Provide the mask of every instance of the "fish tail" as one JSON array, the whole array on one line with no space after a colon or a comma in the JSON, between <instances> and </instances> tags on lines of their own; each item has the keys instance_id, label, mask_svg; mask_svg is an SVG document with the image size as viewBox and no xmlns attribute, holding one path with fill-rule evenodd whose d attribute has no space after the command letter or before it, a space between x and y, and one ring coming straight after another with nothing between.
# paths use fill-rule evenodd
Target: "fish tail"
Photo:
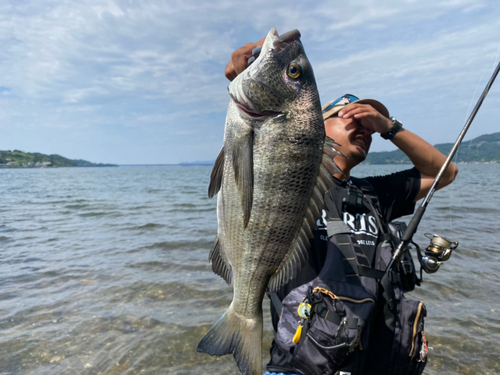
<instances>
[{"instance_id":1,"label":"fish tail","mask_svg":"<svg viewBox=\"0 0 500 375\"><path fill-rule=\"evenodd\" d=\"M221 356L232 352L242 375L262 375L262 350L261 346L263 327L263 319L261 311L255 319L249 319L238 315L231 304L231 305L221 318L214 324L201 340L196 351L207 353L213 356Z\"/></svg>"}]
</instances>

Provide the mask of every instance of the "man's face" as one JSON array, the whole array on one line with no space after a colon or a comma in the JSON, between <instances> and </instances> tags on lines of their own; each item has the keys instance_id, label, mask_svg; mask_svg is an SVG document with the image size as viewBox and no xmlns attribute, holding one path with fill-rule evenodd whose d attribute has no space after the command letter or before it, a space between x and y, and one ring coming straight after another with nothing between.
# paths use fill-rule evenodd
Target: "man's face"
<instances>
[{"instance_id":1,"label":"man's face","mask_svg":"<svg viewBox=\"0 0 500 375\"><path fill-rule=\"evenodd\" d=\"M325 120L325 130L327 135L341 145L336 147L336 149L344 154L348 158L347 161L351 168L365 160L369 150L372 140L372 131L362 126L356 119L352 118L345 119L334 116Z\"/></svg>"}]
</instances>

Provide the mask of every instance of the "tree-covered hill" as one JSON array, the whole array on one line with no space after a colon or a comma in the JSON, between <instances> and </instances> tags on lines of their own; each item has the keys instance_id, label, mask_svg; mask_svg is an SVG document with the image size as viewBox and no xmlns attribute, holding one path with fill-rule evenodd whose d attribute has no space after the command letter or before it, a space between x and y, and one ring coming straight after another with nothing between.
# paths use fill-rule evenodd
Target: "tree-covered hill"
<instances>
[{"instance_id":1,"label":"tree-covered hill","mask_svg":"<svg viewBox=\"0 0 500 375\"><path fill-rule=\"evenodd\" d=\"M116 166L118 165L111 164L93 163L83 160L71 160L56 154L48 155L40 153L29 153L17 150L9 151L4 151L0 150L0 167L38 167L42 166L47 167L105 167Z\"/></svg>"},{"instance_id":2,"label":"tree-covered hill","mask_svg":"<svg viewBox=\"0 0 500 375\"><path fill-rule=\"evenodd\" d=\"M464 163L479 162L500 162L500 132L496 133L483 135L471 140L462 142L453 160L457 163L466 162ZM365 162L366 164L409 164L410 162L407 156L399 150L387 152L370 152ZM453 147L453 143L436 144L435 147L447 157Z\"/></svg>"}]
</instances>

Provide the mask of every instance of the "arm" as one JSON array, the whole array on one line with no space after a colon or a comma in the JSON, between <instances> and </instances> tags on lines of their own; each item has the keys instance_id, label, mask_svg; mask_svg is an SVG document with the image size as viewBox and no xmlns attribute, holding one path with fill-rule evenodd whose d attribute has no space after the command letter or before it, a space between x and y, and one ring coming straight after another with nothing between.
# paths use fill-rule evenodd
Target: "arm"
<instances>
[{"instance_id":1,"label":"arm","mask_svg":"<svg viewBox=\"0 0 500 375\"><path fill-rule=\"evenodd\" d=\"M425 197L429 191L438 173L447 158L434 147L424 140L415 134L407 130L404 130L397 133L391 141L402 151L406 154L417 169L421 174L421 185L420 190L415 199L415 201ZM458 173L458 169L455 163L451 162L437 187L438 190L452 183Z\"/></svg>"},{"instance_id":2,"label":"arm","mask_svg":"<svg viewBox=\"0 0 500 375\"><path fill-rule=\"evenodd\" d=\"M421 175L421 184L420 189L414 201L416 201L426 196L430 189L438 173L447 158L434 147L420 137L408 130L403 128L403 130L397 133L391 141L402 151L407 155ZM371 130L382 134L388 132L393 125L391 120L385 117L368 104L358 104L354 102L345 107L343 110L339 112L339 117L347 118L354 117L362 126ZM448 185L453 182L458 172L457 166L452 162L448 167L444 174L437 188L438 190Z\"/></svg>"}]
</instances>

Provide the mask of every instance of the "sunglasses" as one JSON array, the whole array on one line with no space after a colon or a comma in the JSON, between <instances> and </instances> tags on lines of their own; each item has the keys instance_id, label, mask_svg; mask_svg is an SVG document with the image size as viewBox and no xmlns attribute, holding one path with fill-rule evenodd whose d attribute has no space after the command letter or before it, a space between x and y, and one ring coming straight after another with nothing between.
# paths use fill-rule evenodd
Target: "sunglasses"
<instances>
[{"instance_id":1,"label":"sunglasses","mask_svg":"<svg viewBox=\"0 0 500 375\"><path fill-rule=\"evenodd\" d=\"M349 94L345 94L345 95L341 97L334 101L323 110L322 113L326 113L327 112L337 105L339 102L345 99L346 100L350 103L360 100L359 98L353 95Z\"/></svg>"}]
</instances>

